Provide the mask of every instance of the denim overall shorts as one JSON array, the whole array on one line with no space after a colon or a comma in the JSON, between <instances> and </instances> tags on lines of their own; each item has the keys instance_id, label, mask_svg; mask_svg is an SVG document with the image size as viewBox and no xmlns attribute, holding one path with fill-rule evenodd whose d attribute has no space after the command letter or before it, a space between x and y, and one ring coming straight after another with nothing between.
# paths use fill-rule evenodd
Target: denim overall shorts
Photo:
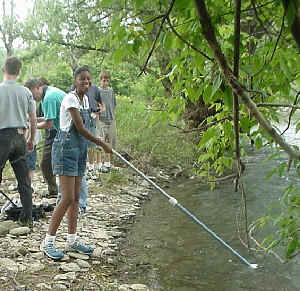
<instances>
[{"instance_id":1,"label":"denim overall shorts","mask_svg":"<svg viewBox=\"0 0 300 291\"><path fill-rule=\"evenodd\" d=\"M96 114L94 113L89 110L90 117L90 121L87 127L87 128L93 135L97 135L96 124L96 118L94 118L93 119L92 114ZM95 143L88 140L86 140L88 148L96 147L98 145L96 144Z\"/></svg>"},{"instance_id":2,"label":"denim overall shorts","mask_svg":"<svg viewBox=\"0 0 300 291\"><path fill-rule=\"evenodd\" d=\"M77 130L74 124L72 124L69 131L65 131L59 130L55 138L54 142L52 146L52 164L53 174L63 176L84 176L85 171L86 167L87 153L87 139L80 134ZM85 126L88 130L91 126L91 118L88 109L80 109L80 113Z\"/></svg>"}]
</instances>

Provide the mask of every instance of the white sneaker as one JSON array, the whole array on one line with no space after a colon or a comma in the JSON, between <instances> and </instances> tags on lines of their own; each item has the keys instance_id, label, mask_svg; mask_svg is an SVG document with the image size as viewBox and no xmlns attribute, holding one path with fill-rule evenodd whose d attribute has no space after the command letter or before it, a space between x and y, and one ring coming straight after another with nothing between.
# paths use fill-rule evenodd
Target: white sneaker
<instances>
[{"instance_id":1,"label":"white sneaker","mask_svg":"<svg viewBox=\"0 0 300 291\"><path fill-rule=\"evenodd\" d=\"M59 260L63 258L64 256L63 252L62 252L56 248L54 242L48 243L46 246L45 241L46 240L42 240L41 244L40 245L40 250L49 257L55 260Z\"/></svg>"}]
</instances>

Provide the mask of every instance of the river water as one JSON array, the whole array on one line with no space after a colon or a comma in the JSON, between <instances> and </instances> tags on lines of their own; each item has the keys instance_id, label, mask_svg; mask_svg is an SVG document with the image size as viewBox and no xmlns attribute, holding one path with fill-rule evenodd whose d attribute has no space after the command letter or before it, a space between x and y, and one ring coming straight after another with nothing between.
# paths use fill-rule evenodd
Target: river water
<instances>
[{"instance_id":1,"label":"river water","mask_svg":"<svg viewBox=\"0 0 300 291\"><path fill-rule=\"evenodd\" d=\"M273 255L262 252L248 252L247 248L241 243L237 230L239 226L243 227L243 220L241 216L241 192L234 192L234 187L232 181L225 182L217 186L212 192L208 186L194 179L179 180L175 183L171 183L169 188L165 189L168 194L176 198L179 202L251 263L257 263L262 267L254 271L225 248L201 227L177 208L172 207L164 196L153 190L152 200L145 204L128 236L128 244L124 246L123 251L129 259L126 267L122 270L124 281L132 283L144 283L154 290L165 291L238 291L242 290L273 291L292 291L300 290L300 258L296 258L287 263L283 264ZM272 151L263 149L259 151L249 151L249 156L245 159L246 170L243 178L247 200L249 223L260 217L269 213L276 214L277 208L270 208L277 203L284 190L292 180L300 186L293 169L283 177L274 176L266 182L265 177L272 168L285 161L287 156L283 153L273 161L264 161ZM295 139L293 127L285 137L295 144L300 145L300 139ZM260 241L273 229L266 229L256 235L256 239ZM254 243L250 239L250 245L254 248ZM282 255L279 248L278 253Z\"/></svg>"}]
</instances>

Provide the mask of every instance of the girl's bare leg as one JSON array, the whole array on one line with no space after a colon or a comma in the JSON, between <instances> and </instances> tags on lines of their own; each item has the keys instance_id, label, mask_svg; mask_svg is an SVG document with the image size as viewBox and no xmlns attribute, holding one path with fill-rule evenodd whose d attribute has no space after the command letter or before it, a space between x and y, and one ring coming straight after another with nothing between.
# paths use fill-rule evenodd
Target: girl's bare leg
<instances>
[{"instance_id":1,"label":"girl's bare leg","mask_svg":"<svg viewBox=\"0 0 300 291\"><path fill-rule=\"evenodd\" d=\"M80 193L80 189L82 178L82 176L77 176L79 177L75 177L75 184L74 199L70 205L68 209L68 214L67 212L68 220L68 233L71 234L75 234L76 232L77 226L78 210Z\"/></svg>"},{"instance_id":2,"label":"girl's bare leg","mask_svg":"<svg viewBox=\"0 0 300 291\"><path fill-rule=\"evenodd\" d=\"M70 206L71 206L75 199L75 178L79 178L78 177L70 176L59 176L59 178L61 189L62 196L61 199L58 204L55 208L52 215L49 226L48 230L48 234L52 236L55 236L58 228L65 214ZM78 200L77 202L77 208L78 206Z\"/></svg>"}]
</instances>

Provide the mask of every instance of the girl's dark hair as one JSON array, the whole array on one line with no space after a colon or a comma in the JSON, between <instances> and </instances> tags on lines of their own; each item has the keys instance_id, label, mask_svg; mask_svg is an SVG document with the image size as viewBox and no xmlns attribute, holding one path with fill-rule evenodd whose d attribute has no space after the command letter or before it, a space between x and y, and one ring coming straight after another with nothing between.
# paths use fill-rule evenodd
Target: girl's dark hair
<instances>
[{"instance_id":1,"label":"girl's dark hair","mask_svg":"<svg viewBox=\"0 0 300 291\"><path fill-rule=\"evenodd\" d=\"M83 72L87 72L91 73L91 72L87 65L82 66L78 67L77 67L74 72L74 76L75 80L76 78L79 74Z\"/></svg>"}]
</instances>

